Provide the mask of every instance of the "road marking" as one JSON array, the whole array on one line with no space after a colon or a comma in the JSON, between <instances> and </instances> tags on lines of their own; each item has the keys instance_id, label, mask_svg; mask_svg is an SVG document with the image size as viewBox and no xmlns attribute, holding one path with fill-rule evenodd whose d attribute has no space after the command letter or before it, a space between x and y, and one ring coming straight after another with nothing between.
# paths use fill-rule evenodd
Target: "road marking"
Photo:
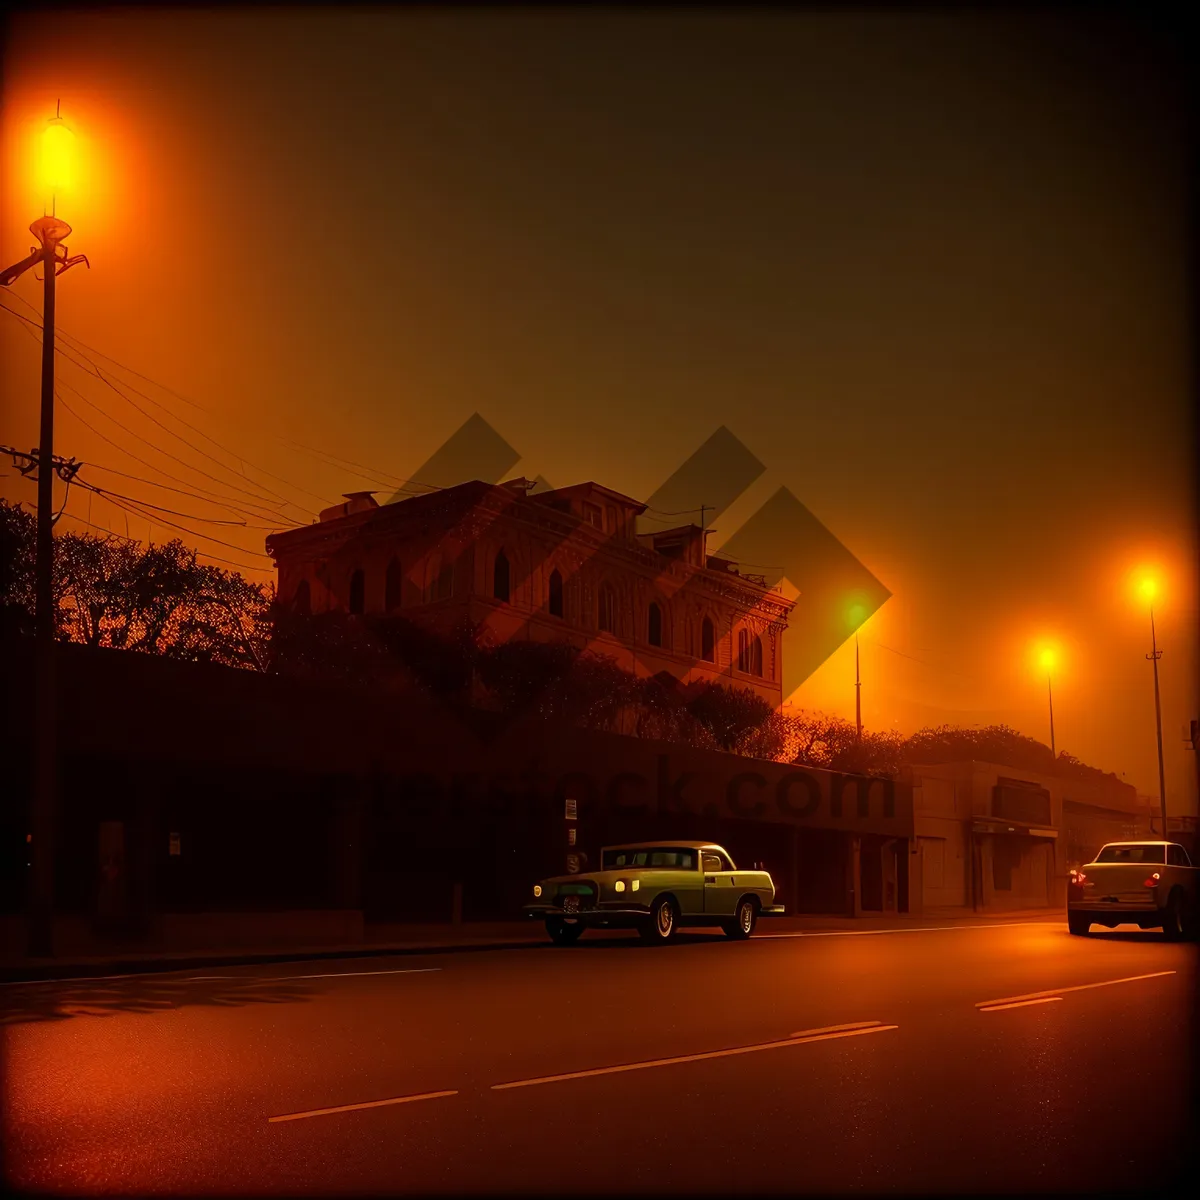
<instances>
[{"instance_id":1,"label":"road marking","mask_svg":"<svg viewBox=\"0 0 1200 1200\"><path fill-rule=\"evenodd\" d=\"M41 986L46 987L70 983L93 983L124 980L161 978L168 981L189 983L188 982L214 981L256 983L275 981L328 978L362 975L378 975L438 972L443 968L409 969L284 976L190 976L178 979L184 969L167 972L144 972L102 976L71 977L39 980L0 981L0 986L29 987Z\"/></svg>"},{"instance_id":2,"label":"road marking","mask_svg":"<svg viewBox=\"0 0 1200 1200\"><path fill-rule=\"evenodd\" d=\"M311 974L288 976L270 976L256 977L256 981L263 982L350 977L439 972L443 968L415 968L411 969L401 969L355 972L345 972L318 974Z\"/></svg>"},{"instance_id":3,"label":"road marking","mask_svg":"<svg viewBox=\"0 0 1200 1200\"><path fill-rule=\"evenodd\" d=\"M1062 1000L1063 996L1055 995L1040 998L1001 1004L995 1004L987 1006L979 1006L979 1011L984 1012L998 1011L1048 1003Z\"/></svg>"},{"instance_id":4,"label":"road marking","mask_svg":"<svg viewBox=\"0 0 1200 1200\"><path fill-rule=\"evenodd\" d=\"M271 1117L268 1118L268 1123L277 1123L313 1117L374 1108L457 1095L457 1090L440 1091L345 1105Z\"/></svg>"},{"instance_id":5,"label":"road marking","mask_svg":"<svg viewBox=\"0 0 1200 1200\"><path fill-rule=\"evenodd\" d=\"M955 931L977 931L983 929L988 929L1030 926L1060 926L1062 921L1020 921L1014 922L960 926L926 927L873 930L806 931L781 933L756 933L754 940L788 939L812 937L870 936L903 933Z\"/></svg>"},{"instance_id":6,"label":"road marking","mask_svg":"<svg viewBox=\"0 0 1200 1200\"><path fill-rule=\"evenodd\" d=\"M721 1050L566 1073L493 1085L491 1090L505 1090L569 1080L587 1078L684 1063L720 1058L820 1041L851 1037L897 1029L897 1025L885 1025L876 1022L858 1024L848 1027L828 1027L828 1031L811 1031L794 1035L789 1038L772 1042Z\"/></svg>"},{"instance_id":7,"label":"road marking","mask_svg":"<svg viewBox=\"0 0 1200 1200\"><path fill-rule=\"evenodd\" d=\"M1073 992L1177 974L1176 970L1167 970L1147 974L1092 983L1045 990L1018 996L1013 996L990 1001L977 1002L976 1007L980 1008L1048 997L1061 998L1062 993Z\"/></svg>"}]
</instances>

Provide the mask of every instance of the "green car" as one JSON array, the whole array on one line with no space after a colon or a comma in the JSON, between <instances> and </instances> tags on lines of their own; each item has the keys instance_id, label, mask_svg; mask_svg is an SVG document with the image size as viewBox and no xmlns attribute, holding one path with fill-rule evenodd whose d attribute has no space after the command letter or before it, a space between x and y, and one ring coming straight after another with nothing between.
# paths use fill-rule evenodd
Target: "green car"
<instances>
[{"instance_id":1,"label":"green car","mask_svg":"<svg viewBox=\"0 0 1200 1200\"><path fill-rule=\"evenodd\" d=\"M733 940L751 937L760 916L782 916L784 907L775 903L775 887L766 870L739 871L723 848L714 844L670 841L613 846L602 849L600 870L545 879L533 887L534 900L523 909L528 918L544 921L551 940L560 945L573 944L588 927L634 928L647 942L668 943L681 926L719 927Z\"/></svg>"}]
</instances>

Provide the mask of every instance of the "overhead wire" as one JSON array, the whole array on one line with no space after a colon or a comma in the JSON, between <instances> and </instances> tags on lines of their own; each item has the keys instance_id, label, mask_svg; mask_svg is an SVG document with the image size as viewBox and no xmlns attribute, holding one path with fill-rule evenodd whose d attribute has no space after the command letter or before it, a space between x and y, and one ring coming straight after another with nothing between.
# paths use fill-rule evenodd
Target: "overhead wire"
<instances>
[{"instance_id":1,"label":"overhead wire","mask_svg":"<svg viewBox=\"0 0 1200 1200\"><path fill-rule=\"evenodd\" d=\"M406 479L372 466L331 454L327 451L309 446L292 438L273 433L267 435L284 444L304 451L329 466L354 466L371 474L358 476L369 482L384 483L389 487L400 488L406 484L414 484L429 491L441 490L438 486L411 479ZM200 412L222 419L228 419L210 408L188 397L167 385L106 354L60 327L55 331L69 341L142 380L159 388ZM41 326L9 308L12 314L40 329ZM19 295L15 297L37 314L36 307ZM300 490L297 486L279 476L272 476ZM243 428L249 427L242 421ZM264 468L257 468L268 474ZM306 492L309 496L315 493ZM236 456L236 452L228 451Z\"/></svg>"},{"instance_id":2,"label":"overhead wire","mask_svg":"<svg viewBox=\"0 0 1200 1200\"><path fill-rule=\"evenodd\" d=\"M182 435L177 433L130 398L115 384L98 370L95 375L142 415L192 450L215 464L223 470L234 476L239 476L229 465L199 447ZM306 515L311 516L312 512L265 485L258 484L260 495L254 497L260 499L268 497L295 508ZM59 349L59 353L82 370L86 370L67 351ZM252 482L244 474L239 477L246 482ZM221 480L216 480L227 486L233 486ZM158 448L161 453L168 453ZM251 491L245 494L254 495ZM237 490L247 491L239 487Z\"/></svg>"},{"instance_id":3,"label":"overhead wire","mask_svg":"<svg viewBox=\"0 0 1200 1200\"><path fill-rule=\"evenodd\" d=\"M275 517L289 527L293 520L264 500L258 494L219 478L164 449L126 425L64 379L61 384L117 426L158 453L173 460L188 470L201 475L227 489L232 489L248 497L252 504L268 517ZM180 482L184 482L111 439L85 419L68 404L56 387L55 395L59 403L74 417L98 436L118 450L152 470ZM223 496L194 484L192 486L215 497L211 502L220 506ZM23 329L40 344L40 339L24 324ZM21 315L1 304L7 311L18 317ZM302 506L292 505L304 511Z\"/></svg>"},{"instance_id":4,"label":"overhead wire","mask_svg":"<svg viewBox=\"0 0 1200 1200\"><path fill-rule=\"evenodd\" d=\"M181 482L186 482L173 475L117 443L75 411L56 388L55 394L59 404L79 422L117 450L152 470ZM242 511L238 506L219 497L219 493L213 493L193 483L194 488L217 507L224 508L228 511ZM280 516L282 529L289 527L290 523L282 514L276 514L267 510L265 516ZM144 481L154 486L165 487L152 481ZM250 513L261 518L264 513ZM110 468L99 468L106 470L113 470ZM249 511L249 505L244 511Z\"/></svg>"},{"instance_id":5,"label":"overhead wire","mask_svg":"<svg viewBox=\"0 0 1200 1200\"><path fill-rule=\"evenodd\" d=\"M239 527L241 528L270 530L274 527L249 525L246 521L223 520L174 510L103 488L81 479L78 484L99 495L128 501L143 507L187 519L215 525Z\"/></svg>"},{"instance_id":6,"label":"overhead wire","mask_svg":"<svg viewBox=\"0 0 1200 1200\"><path fill-rule=\"evenodd\" d=\"M202 493L175 487L90 461L87 464L88 469L116 475L153 487L212 503L219 507L251 517L261 518L261 514L253 511L248 507L241 507L237 504L214 501ZM276 525L263 527L275 530L281 530L292 527L287 523L281 523Z\"/></svg>"}]
</instances>

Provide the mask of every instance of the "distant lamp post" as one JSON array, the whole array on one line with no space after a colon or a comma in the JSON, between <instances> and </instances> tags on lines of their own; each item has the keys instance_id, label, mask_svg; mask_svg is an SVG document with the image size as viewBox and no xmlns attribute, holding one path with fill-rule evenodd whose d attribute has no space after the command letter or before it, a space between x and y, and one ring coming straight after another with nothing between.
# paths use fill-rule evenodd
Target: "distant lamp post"
<instances>
[{"instance_id":1,"label":"distant lamp post","mask_svg":"<svg viewBox=\"0 0 1200 1200\"><path fill-rule=\"evenodd\" d=\"M1052 685L1052 674L1057 662L1058 657L1056 651L1051 647L1042 647L1038 657L1039 664L1046 673L1049 705L1049 719L1052 756L1057 760L1054 724Z\"/></svg>"},{"instance_id":2,"label":"distant lamp post","mask_svg":"<svg viewBox=\"0 0 1200 1200\"><path fill-rule=\"evenodd\" d=\"M853 603L848 610L848 619L855 632L855 660L856 676L855 680L856 706L856 739L861 742L862 734L861 699L861 685L858 628L865 620L868 614L865 606L861 603Z\"/></svg>"},{"instance_id":3,"label":"distant lamp post","mask_svg":"<svg viewBox=\"0 0 1200 1200\"><path fill-rule=\"evenodd\" d=\"M1157 647L1154 617L1154 602L1158 597L1160 589L1156 579L1148 576L1142 579L1138 586L1139 595L1148 604L1152 639L1152 651L1145 656L1153 665L1159 781L1160 787L1160 808L1163 840L1168 840L1168 823L1165 790L1165 777L1163 753L1161 707L1158 666L1158 662L1163 652Z\"/></svg>"},{"instance_id":4,"label":"distant lamp post","mask_svg":"<svg viewBox=\"0 0 1200 1200\"><path fill-rule=\"evenodd\" d=\"M84 255L69 256L64 242L72 228L56 216L56 199L71 188L73 135L57 110L42 134L39 182L51 210L28 227L39 243L26 258L0 273L0 285L10 286L30 268L41 262L44 282L40 435L36 456L38 485L36 551L35 672L35 787L32 810L32 874L29 898L29 952L36 957L53 955L53 865L56 756L54 738L55 717L53 571L53 475L71 469L53 454L55 290L55 277L81 262L91 267Z\"/></svg>"}]
</instances>

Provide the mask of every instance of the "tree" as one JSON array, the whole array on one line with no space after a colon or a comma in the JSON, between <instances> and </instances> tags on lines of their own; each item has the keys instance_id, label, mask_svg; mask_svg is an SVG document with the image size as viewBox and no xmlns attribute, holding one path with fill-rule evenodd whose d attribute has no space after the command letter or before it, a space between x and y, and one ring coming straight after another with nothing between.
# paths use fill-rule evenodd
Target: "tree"
<instances>
[{"instance_id":1,"label":"tree","mask_svg":"<svg viewBox=\"0 0 1200 1200\"><path fill-rule=\"evenodd\" d=\"M767 722L773 710L769 703L747 689L726 687L720 684L704 682L693 689L686 705L687 711L711 736L714 743L724 750L731 751L746 737Z\"/></svg>"},{"instance_id":2,"label":"tree","mask_svg":"<svg viewBox=\"0 0 1200 1200\"><path fill-rule=\"evenodd\" d=\"M33 633L32 619L35 603L35 581L34 577L36 524L32 515L20 507L0 501L0 621L3 632Z\"/></svg>"},{"instance_id":3,"label":"tree","mask_svg":"<svg viewBox=\"0 0 1200 1200\"><path fill-rule=\"evenodd\" d=\"M125 539L68 533L55 536L54 589L56 635L60 640L153 654L186 661L207 662L264 670L271 588L248 581L238 572L199 562L197 553L177 539L165 544L145 546ZM29 631L34 608L35 521L24 509L0 501L0 602L10 627Z\"/></svg>"}]
</instances>

